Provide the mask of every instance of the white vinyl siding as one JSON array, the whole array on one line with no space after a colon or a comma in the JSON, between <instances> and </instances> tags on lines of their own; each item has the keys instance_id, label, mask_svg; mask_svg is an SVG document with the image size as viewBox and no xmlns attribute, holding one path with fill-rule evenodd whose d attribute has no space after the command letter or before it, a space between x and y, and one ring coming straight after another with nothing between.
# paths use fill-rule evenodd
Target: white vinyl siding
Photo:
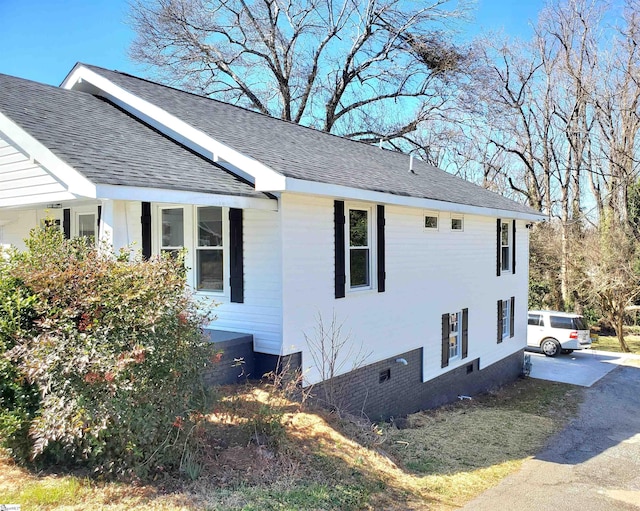
<instances>
[{"instance_id":1,"label":"white vinyl siding","mask_svg":"<svg viewBox=\"0 0 640 511\"><path fill-rule=\"evenodd\" d=\"M283 194L281 200L283 227L283 352L290 353L302 350L304 370L309 368L311 354L305 338L317 335L318 316L322 317L325 324L335 315L350 343L356 349L363 347L368 356L365 363L369 364L414 349L423 348L423 377L425 381L479 358L480 369L494 363L524 347L526 334L526 263L523 256L523 271L508 279L495 280L496 217L464 214L464 235L446 228L425 236L424 209L385 205L386 292L382 293L372 290L350 294L345 300L334 300L334 259L333 198L310 197L305 195ZM445 368L441 368L441 315L447 311L460 311L464 308L470 309L468 330L475 333L469 343L467 357L454 360ZM502 296L516 296L515 326L516 340L499 344L495 343L496 313L495 304ZM527 254L527 236L519 236L518 252ZM348 360L340 371L352 370ZM450 219L449 213L441 213L440 218ZM314 374L308 373L309 382L314 380ZM350 204L345 202L345 214Z\"/></svg>"}]
</instances>

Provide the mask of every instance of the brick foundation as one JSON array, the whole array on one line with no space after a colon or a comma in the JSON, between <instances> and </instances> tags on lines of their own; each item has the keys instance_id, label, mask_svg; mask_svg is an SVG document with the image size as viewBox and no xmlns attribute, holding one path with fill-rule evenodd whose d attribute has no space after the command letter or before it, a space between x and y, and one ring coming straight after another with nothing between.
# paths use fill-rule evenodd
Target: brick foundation
<instances>
[{"instance_id":1,"label":"brick foundation","mask_svg":"<svg viewBox=\"0 0 640 511\"><path fill-rule=\"evenodd\" d=\"M326 382L315 385L312 394L320 404L326 403L328 397L339 409L356 414L364 414L373 421L402 416L421 410L436 407L456 400L459 395L474 395L488 391L514 380L522 373L523 359L523 350L516 353L480 371L477 358L436 378L422 383L422 349L416 349L369 365L335 378L331 386ZM400 358L406 359L407 365L395 361Z\"/></svg>"},{"instance_id":2,"label":"brick foundation","mask_svg":"<svg viewBox=\"0 0 640 511\"><path fill-rule=\"evenodd\" d=\"M331 384L323 382L314 386L311 392L312 399L322 406L331 403L341 410L359 415L363 414L373 421L399 417L421 410L432 408L454 401L461 395L473 396L491 390L514 380L522 374L524 349L479 371L479 359L470 360L464 365L426 382L422 383L422 349L415 349L366 366L334 378ZM301 367L301 352L281 357L253 352L253 339L251 335L210 330L211 340L222 353L221 361L206 372L205 381L208 385L242 383L248 379L257 380L277 368L288 368L293 371ZM398 363L395 359L404 359L408 364Z\"/></svg>"}]
</instances>

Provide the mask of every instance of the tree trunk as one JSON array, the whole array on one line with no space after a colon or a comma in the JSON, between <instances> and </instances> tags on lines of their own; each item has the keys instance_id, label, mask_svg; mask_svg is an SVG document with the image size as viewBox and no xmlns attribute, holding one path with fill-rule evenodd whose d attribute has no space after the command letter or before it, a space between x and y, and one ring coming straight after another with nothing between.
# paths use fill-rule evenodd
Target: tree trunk
<instances>
[{"instance_id":1,"label":"tree trunk","mask_svg":"<svg viewBox=\"0 0 640 511\"><path fill-rule=\"evenodd\" d=\"M628 353L631 351L628 347L624 338L623 324L624 320L624 311L623 311L617 315L615 327L616 333L621 349L622 353Z\"/></svg>"}]
</instances>

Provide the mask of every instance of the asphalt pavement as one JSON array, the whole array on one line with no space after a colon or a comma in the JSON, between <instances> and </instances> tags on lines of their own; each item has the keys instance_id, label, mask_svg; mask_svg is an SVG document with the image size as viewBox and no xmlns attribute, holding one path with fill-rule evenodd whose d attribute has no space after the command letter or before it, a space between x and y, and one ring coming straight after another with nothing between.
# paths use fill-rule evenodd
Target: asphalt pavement
<instances>
[{"instance_id":1,"label":"asphalt pavement","mask_svg":"<svg viewBox=\"0 0 640 511\"><path fill-rule=\"evenodd\" d=\"M463 510L473 511L640 511L640 365L635 361L621 360L589 387L584 389L584 399L578 415L566 428L551 439L545 449L532 459L525 461L520 471L509 476L497 485L466 505Z\"/></svg>"}]
</instances>

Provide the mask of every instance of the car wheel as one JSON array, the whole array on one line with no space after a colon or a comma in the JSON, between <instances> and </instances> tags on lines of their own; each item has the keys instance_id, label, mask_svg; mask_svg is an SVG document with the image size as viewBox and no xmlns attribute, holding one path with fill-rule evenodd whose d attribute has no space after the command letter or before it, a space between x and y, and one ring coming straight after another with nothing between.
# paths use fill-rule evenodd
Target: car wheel
<instances>
[{"instance_id":1,"label":"car wheel","mask_svg":"<svg viewBox=\"0 0 640 511\"><path fill-rule=\"evenodd\" d=\"M554 339L545 339L541 344L541 349L544 354L549 357L554 357L561 352L561 347L559 343Z\"/></svg>"},{"instance_id":2,"label":"car wheel","mask_svg":"<svg viewBox=\"0 0 640 511\"><path fill-rule=\"evenodd\" d=\"M573 353L574 350L572 349L562 349L562 353L565 354L569 354Z\"/></svg>"}]
</instances>

